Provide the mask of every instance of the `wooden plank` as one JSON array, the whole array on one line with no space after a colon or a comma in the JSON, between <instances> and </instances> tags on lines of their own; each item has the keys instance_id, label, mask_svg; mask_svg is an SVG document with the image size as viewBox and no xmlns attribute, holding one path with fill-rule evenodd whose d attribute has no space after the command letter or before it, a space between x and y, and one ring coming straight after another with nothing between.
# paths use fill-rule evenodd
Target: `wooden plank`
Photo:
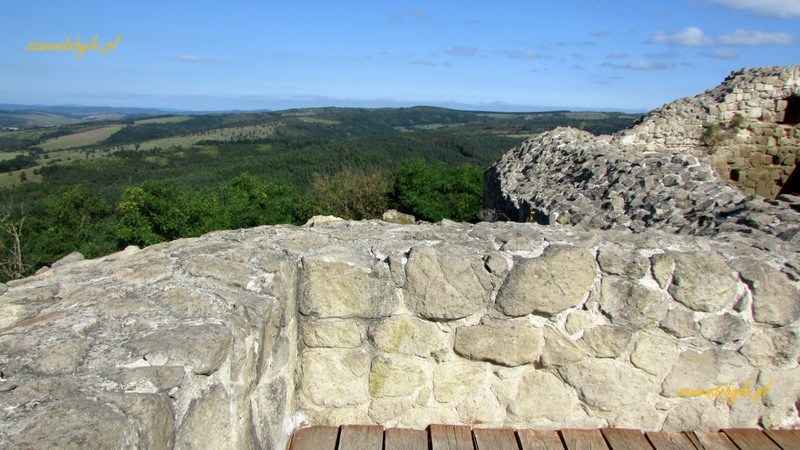
<instances>
[{"instance_id":1,"label":"wooden plank","mask_svg":"<svg viewBox=\"0 0 800 450\"><path fill-rule=\"evenodd\" d=\"M383 427L379 425L348 425L341 427L338 446L338 450L382 450L383 446Z\"/></svg>"},{"instance_id":2,"label":"wooden plank","mask_svg":"<svg viewBox=\"0 0 800 450\"><path fill-rule=\"evenodd\" d=\"M723 431L730 440L741 450L757 450L780 449L768 436L758 429L724 429Z\"/></svg>"},{"instance_id":3,"label":"wooden plank","mask_svg":"<svg viewBox=\"0 0 800 450\"><path fill-rule=\"evenodd\" d=\"M765 433L784 450L796 449L800 449L800 430L765 430Z\"/></svg>"},{"instance_id":4,"label":"wooden plank","mask_svg":"<svg viewBox=\"0 0 800 450\"><path fill-rule=\"evenodd\" d=\"M559 436L557 431L535 430L517 430L517 434L522 450L564 450L564 446Z\"/></svg>"},{"instance_id":5,"label":"wooden plank","mask_svg":"<svg viewBox=\"0 0 800 450\"><path fill-rule=\"evenodd\" d=\"M617 450L652 450L652 447L644 435L640 430L615 428L606 428L601 430L601 432L612 449Z\"/></svg>"},{"instance_id":6,"label":"wooden plank","mask_svg":"<svg viewBox=\"0 0 800 450\"><path fill-rule=\"evenodd\" d=\"M509 429L473 429L473 433L476 450L519 450L519 446L514 431Z\"/></svg>"},{"instance_id":7,"label":"wooden plank","mask_svg":"<svg viewBox=\"0 0 800 450\"><path fill-rule=\"evenodd\" d=\"M472 434L469 426L453 425L430 425L429 429L431 446L431 450L474 450Z\"/></svg>"},{"instance_id":8,"label":"wooden plank","mask_svg":"<svg viewBox=\"0 0 800 450\"><path fill-rule=\"evenodd\" d=\"M704 450L738 450L736 446L731 442L725 434L714 432L695 431L689 433L695 436L700 444L700 448Z\"/></svg>"},{"instance_id":9,"label":"wooden plank","mask_svg":"<svg viewBox=\"0 0 800 450\"><path fill-rule=\"evenodd\" d=\"M689 431L685 431L684 434L692 443L697 449L704 450L704 447L694 432Z\"/></svg>"},{"instance_id":10,"label":"wooden plank","mask_svg":"<svg viewBox=\"0 0 800 450\"><path fill-rule=\"evenodd\" d=\"M424 430L400 429L386 429L384 433L384 450L428 450L429 446L428 432Z\"/></svg>"},{"instance_id":11,"label":"wooden plank","mask_svg":"<svg viewBox=\"0 0 800 450\"><path fill-rule=\"evenodd\" d=\"M599 430L571 429L561 430L561 435L565 444L567 449L571 450L575 449L586 450L608 450L608 448L602 434Z\"/></svg>"},{"instance_id":12,"label":"wooden plank","mask_svg":"<svg viewBox=\"0 0 800 450\"><path fill-rule=\"evenodd\" d=\"M290 446L290 450L335 450L339 433L339 427L317 426L296 429L293 434Z\"/></svg>"},{"instance_id":13,"label":"wooden plank","mask_svg":"<svg viewBox=\"0 0 800 450\"><path fill-rule=\"evenodd\" d=\"M657 450L696 450L697 448L686 434L679 432L646 432L645 435L653 447Z\"/></svg>"}]
</instances>

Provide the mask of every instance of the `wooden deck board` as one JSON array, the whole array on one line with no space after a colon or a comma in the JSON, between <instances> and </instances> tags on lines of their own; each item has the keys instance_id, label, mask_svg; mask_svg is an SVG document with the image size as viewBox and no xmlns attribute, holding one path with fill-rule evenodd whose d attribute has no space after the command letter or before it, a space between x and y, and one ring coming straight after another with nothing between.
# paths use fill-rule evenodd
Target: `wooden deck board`
<instances>
[{"instance_id":1,"label":"wooden deck board","mask_svg":"<svg viewBox=\"0 0 800 450\"><path fill-rule=\"evenodd\" d=\"M338 450L383 450L383 444L384 428L379 425L349 425L342 426L339 436Z\"/></svg>"},{"instance_id":2,"label":"wooden deck board","mask_svg":"<svg viewBox=\"0 0 800 450\"><path fill-rule=\"evenodd\" d=\"M570 429L566 429L561 431L562 438L568 450L578 449L583 450L608 450L606 443L600 430Z\"/></svg>"},{"instance_id":3,"label":"wooden deck board","mask_svg":"<svg viewBox=\"0 0 800 450\"><path fill-rule=\"evenodd\" d=\"M424 430L402 429L386 429L384 436L384 450L428 450L429 446L429 441L428 432Z\"/></svg>"},{"instance_id":4,"label":"wooden deck board","mask_svg":"<svg viewBox=\"0 0 800 450\"><path fill-rule=\"evenodd\" d=\"M795 449L800 449L800 430L767 430L764 432L784 450Z\"/></svg>"},{"instance_id":5,"label":"wooden deck board","mask_svg":"<svg viewBox=\"0 0 800 450\"><path fill-rule=\"evenodd\" d=\"M469 426L453 425L430 425L429 429L431 446L431 450L474 450L473 438L471 430Z\"/></svg>"},{"instance_id":6,"label":"wooden deck board","mask_svg":"<svg viewBox=\"0 0 800 450\"><path fill-rule=\"evenodd\" d=\"M741 450L761 450L780 449L762 430L754 429L726 429L722 432Z\"/></svg>"},{"instance_id":7,"label":"wooden deck board","mask_svg":"<svg viewBox=\"0 0 800 450\"><path fill-rule=\"evenodd\" d=\"M564 450L564 446L557 431L533 430L517 430L517 434L522 450Z\"/></svg>"},{"instance_id":8,"label":"wooden deck board","mask_svg":"<svg viewBox=\"0 0 800 450\"><path fill-rule=\"evenodd\" d=\"M738 450L736 446L730 441L726 435L722 433L712 432L694 431L692 433L697 439L700 444L700 448L704 450Z\"/></svg>"},{"instance_id":9,"label":"wooden deck board","mask_svg":"<svg viewBox=\"0 0 800 450\"><path fill-rule=\"evenodd\" d=\"M679 432L646 432L645 435L653 447L657 450L696 450L697 448L690 438L685 433Z\"/></svg>"},{"instance_id":10,"label":"wooden deck board","mask_svg":"<svg viewBox=\"0 0 800 450\"><path fill-rule=\"evenodd\" d=\"M473 429L473 433L476 450L519 450L519 445L514 431L510 429Z\"/></svg>"},{"instance_id":11,"label":"wooden deck board","mask_svg":"<svg viewBox=\"0 0 800 450\"><path fill-rule=\"evenodd\" d=\"M336 449L337 441L339 434L339 427L315 426L298 429L294 431L290 446L291 450L332 450Z\"/></svg>"},{"instance_id":12,"label":"wooden deck board","mask_svg":"<svg viewBox=\"0 0 800 450\"><path fill-rule=\"evenodd\" d=\"M640 430L613 428L606 428L601 430L601 432L612 449L617 450L652 450L652 447L644 435Z\"/></svg>"}]
</instances>

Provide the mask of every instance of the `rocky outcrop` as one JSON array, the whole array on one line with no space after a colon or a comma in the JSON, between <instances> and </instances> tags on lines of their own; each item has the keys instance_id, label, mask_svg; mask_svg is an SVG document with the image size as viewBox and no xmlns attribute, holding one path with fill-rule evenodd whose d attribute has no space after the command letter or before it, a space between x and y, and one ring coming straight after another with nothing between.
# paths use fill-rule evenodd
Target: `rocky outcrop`
<instances>
[{"instance_id":1,"label":"rocky outcrop","mask_svg":"<svg viewBox=\"0 0 800 450\"><path fill-rule=\"evenodd\" d=\"M787 195L772 200L800 161L800 129L785 113L795 101L800 109L800 67L774 67L735 72L720 86L694 98L680 100L653 111L632 127L612 136L595 136L575 129L561 128L538 135L505 154L485 175L484 205L491 218L554 224L569 224L601 229L626 228L638 232L646 228L654 228L676 233L715 235L729 233L750 236L761 245L783 245L779 241L800 242L800 197Z\"/></svg>"},{"instance_id":2,"label":"rocky outcrop","mask_svg":"<svg viewBox=\"0 0 800 450\"><path fill-rule=\"evenodd\" d=\"M421 427L433 422L512 427L634 427L648 430L715 429L722 427L798 427L798 376L800 266L795 252L777 248L769 251L722 239L673 235L652 231L637 234L504 223L414 225L316 220L306 227L277 226L224 232L121 252L101 259L67 261L0 289L0 446L7 448L109 446L160 448L282 448L291 429L301 424L379 423L388 426ZM730 399L733 387L745 398Z\"/></svg>"}]
</instances>

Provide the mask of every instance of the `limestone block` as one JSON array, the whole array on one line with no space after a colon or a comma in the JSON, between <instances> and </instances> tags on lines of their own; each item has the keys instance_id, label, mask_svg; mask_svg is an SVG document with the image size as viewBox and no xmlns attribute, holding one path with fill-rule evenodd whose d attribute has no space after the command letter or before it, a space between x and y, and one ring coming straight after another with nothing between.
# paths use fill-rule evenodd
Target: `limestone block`
<instances>
[{"instance_id":1,"label":"limestone block","mask_svg":"<svg viewBox=\"0 0 800 450\"><path fill-rule=\"evenodd\" d=\"M503 321L499 320L480 325L456 328L455 351L462 356L474 360L490 361L507 366L516 366L538 362L544 343L542 330L531 325L526 320L509 320Z\"/></svg>"},{"instance_id":2,"label":"limestone block","mask_svg":"<svg viewBox=\"0 0 800 450\"><path fill-rule=\"evenodd\" d=\"M603 311L610 316L613 323L619 325L636 329L653 326L666 316L668 304L661 292L650 289L621 277L607 276L602 279L600 305Z\"/></svg>"},{"instance_id":3,"label":"limestone block","mask_svg":"<svg viewBox=\"0 0 800 450\"><path fill-rule=\"evenodd\" d=\"M674 257L668 253L666 254L657 254L652 257L652 273L655 279L661 288L666 288L670 281L674 272L676 265Z\"/></svg>"},{"instance_id":4,"label":"limestone block","mask_svg":"<svg viewBox=\"0 0 800 450\"><path fill-rule=\"evenodd\" d=\"M420 358L396 355L376 356L372 361L369 376L369 392L371 396L379 398L409 396L418 390L425 382L425 376L422 369L424 362Z\"/></svg>"},{"instance_id":5,"label":"limestone block","mask_svg":"<svg viewBox=\"0 0 800 450\"><path fill-rule=\"evenodd\" d=\"M72 449L85 448L88 444L95 448L135 448L140 446L139 436L132 422L116 408L111 405L88 399L78 398L69 398L57 402L42 411L31 424L18 433L8 436L3 445L9 448L68 448Z\"/></svg>"},{"instance_id":6,"label":"limestone block","mask_svg":"<svg viewBox=\"0 0 800 450\"><path fill-rule=\"evenodd\" d=\"M316 405L334 407L364 404L368 398L368 382L367 375L370 369L370 359L368 354L362 350L312 349L304 351L300 358L300 376L299 380L301 395L308 399Z\"/></svg>"},{"instance_id":7,"label":"limestone block","mask_svg":"<svg viewBox=\"0 0 800 450\"><path fill-rule=\"evenodd\" d=\"M370 340L377 349L386 352L397 353L427 357L445 347L445 337L435 324L410 316L394 316L372 324L369 330Z\"/></svg>"},{"instance_id":8,"label":"limestone block","mask_svg":"<svg viewBox=\"0 0 800 450\"><path fill-rule=\"evenodd\" d=\"M388 317L396 308L399 301L394 291L388 268L380 263L370 267L366 262L352 263L345 261L328 261L324 259L304 258L301 280L300 313L321 318L369 318Z\"/></svg>"},{"instance_id":9,"label":"limestone block","mask_svg":"<svg viewBox=\"0 0 800 450\"><path fill-rule=\"evenodd\" d=\"M491 287L491 280L480 255L455 246L441 245L436 247L417 247L412 249L406 267L407 286L405 298L410 308L422 317L430 319L456 319L466 317L482 310L486 307Z\"/></svg>"},{"instance_id":10,"label":"limestone block","mask_svg":"<svg viewBox=\"0 0 800 450\"><path fill-rule=\"evenodd\" d=\"M633 252L625 251L618 247L607 246L600 249L598 255L598 262L602 271L608 274L615 275L624 276L634 280L638 280L647 274L649 267L649 263L647 259Z\"/></svg>"},{"instance_id":11,"label":"limestone block","mask_svg":"<svg viewBox=\"0 0 800 450\"><path fill-rule=\"evenodd\" d=\"M783 326L797 321L800 316L800 292L791 285L785 275L765 264L752 259L743 259L736 262L736 267L740 272L741 278L749 285L753 292L753 317L757 322Z\"/></svg>"},{"instance_id":12,"label":"limestone block","mask_svg":"<svg viewBox=\"0 0 800 450\"><path fill-rule=\"evenodd\" d=\"M625 351L631 339L631 332L624 328L616 326L599 326L590 329L585 332L582 339L595 353L597 357L615 358Z\"/></svg>"},{"instance_id":13,"label":"limestone block","mask_svg":"<svg viewBox=\"0 0 800 450\"><path fill-rule=\"evenodd\" d=\"M677 301L694 310L707 312L716 311L733 302L737 293L737 281L731 274L731 270L717 253L710 252L705 253L671 253L676 262L676 269L669 291Z\"/></svg>"},{"instance_id":14,"label":"limestone block","mask_svg":"<svg viewBox=\"0 0 800 450\"><path fill-rule=\"evenodd\" d=\"M520 380L517 397L511 401L508 407L510 413L530 422L538 422L544 420L556 423L568 422L580 407L576 391L556 376L548 372L531 368L527 370Z\"/></svg>"},{"instance_id":15,"label":"limestone block","mask_svg":"<svg viewBox=\"0 0 800 450\"><path fill-rule=\"evenodd\" d=\"M723 344L746 339L750 335L751 330L748 324L738 315L727 313L720 315L710 316L700 321L700 332L702 336L712 341Z\"/></svg>"},{"instance_id":16,"label":"limestone block","mask_svg":"<svg viewBox=\"0 0 800 450\"><path fill-rule=\"evenodd\" d=\"M383 221L391 223L400 224L415 224L416 219L413 215L401 213L397 211L392 209L384 212L382 217Z\"/></svg>"},{"instance_id":17,"label":"limestone block","mask_svg":"<svg viewBox=\"0 0 800 450\"><path fill-rule=\"evenodd\" d=\"M541 358L541 361L544 367L558 366L575 363L581 361L587 357L586 350L580 345L572 340L567 336L550 326L543 327L544 347Z\"/></svg>"},{"instance_id":18,"label":"limestone block","mask_svg":"<svg viewBox=\"0 0 800 450\"><path fill-rule=\"evenodd\" d=\"M303 323L302 330L302 339L304 344L310 347L341 348L355 348L360 346L363 339L361 326L358 322L350 320L334 320L310 320Z\"/></svg>"},{"instance_id":19,"label":"limestone block","mask_svg":"<svg viewBox=\"0 0 800 450\"><path fill-rule=\"evenodd\" d=\"M660 377L666 374L675 362L680 352L674 340L662 333L641 333L636 338L636 343L634 349L631 354L631 361L633 365L647 372L652 375Z\"/></svg>"},{"instance_id":20,"label":"limestone block","mask_svg":"<svg viewBox=\"0 0 800 450\"><path fill-rule=\"evenodd\" d=\"M658 386L645 372L617 360L592 358L578 363L560 367L558 372L562 379L577 391L580 399L587 404L604 411L611 411L629 405L645 402L650 394L657 392ZM615 380L611 384L608 380Z\"/></svg>"},{"instance_id":21,"label":"limestone block","mask_svg":"<svg viewBox=\"0 0 800 450\"><path fill-rule=\"evenodd\" d=\"M712 389L721 384L726 386L729 382L738 385L749 377L753 370L744 357L732 351L714 348L703 352L688 350L682 353L662 384L661 394L668 397L676 397L682 389Z\"/></svg>"},{"instance_id":22,"label":"limestone block","mask_svg":"<svg viewBox=\"0 0 800 450\"><path fill-rule=\"evenodd\" d=\"M739 351L749 360L751 364L758 367L769 366L780 366L794 363L800 355L800 337L795 331L787 329L777 329L770 327L763 326L761 327L756 327L751 337Z\"/></svg>"},{"instance_id":23,"label":"limestone block","mask_svg":"<svg viewBox=\"0 0 800 450\"><path fill-rule=\"evenodd\" d=\"M156 331L144 337L128 341L126 347L130 348L135 356L146 359L151 365L162 365L166 366L175 365L184 366L199 375L209 375L217 371L228 356L232 337L230 330L225 325L215 324L179 326L175 328Z\"/></svg>"},{"instance_id":24,"label":"limestone block","mask_svg":"<svg viewBox=\"0 0 800 450\"><path fill-rule=\"evenodd\" d=\"M441 403L448 403L467 396L476 395L484 389L484 382L486 378L486 371L478 364L458 360L439 363L434 368L433 390L434 398Z\"/></svg>"},{"instance_id":25,"label":"limestone block","mask_svg":"<svg viewBox=\"0 0 800 450\"><path fill-rule=\"evenodd\" d=\"M497 298L497 305L508 316L521 316L533 313L552 315L571 307L580 306L595 280L596 266L592 253L583 248L561 245L550 245L539 258L521 258L516 261L514 267L499 292Z\"/></svg>"},{"instance_id":26,"label":"limestone block","mask_svg":"<svg viewBox=\"0 0 800 450\"><path fill-rule=\"evenodd\" d=\"M699 330L697 323L694 320L692 311L684 307L678 307L668 311L667 315L665 317L659 324L659 326L673 335L680 338L692 336L698 334Z\"/></svg>"},{"instance_id":27,"label":"limestone block","mask_svg":"<svg viewBox=\"0 0 800 450\"><path fill-rule=\"evenodd\" d=\"M179 426L176 438L176 448L223 448L232 446L230 431L232 427L232 420L229 396L224 387L217 384L199 398L192 401L187 412Z\"/></svg>"},{"instance_id":28,"label":"limestone block","mask_svg":"<svg viewBox=\"0 0 800 450\"><path fill-rule=\"evenodd\" d=\"M30 363L30 369L38 373L45 375L61 375L74 373L78 367L84 362L87 353L90 347L88 340L80 338L70 340L56 344L45 349L46 350Z\"/></svg>"}]
</instances>

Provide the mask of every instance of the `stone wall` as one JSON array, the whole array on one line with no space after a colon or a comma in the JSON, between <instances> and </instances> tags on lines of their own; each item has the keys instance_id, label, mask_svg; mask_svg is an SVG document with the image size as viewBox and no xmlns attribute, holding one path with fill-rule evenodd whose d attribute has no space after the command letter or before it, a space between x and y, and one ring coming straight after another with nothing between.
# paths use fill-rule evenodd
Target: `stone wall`
<instances>
[{"instance_id":1,"label":"stone wall","mask_svg":"<svg viewBox=\"0 0 800 450\"><path fill-rule=\"evenodd\" d=\"M695 97L679 100L657 109L645 116L638 124L614 136L614 142L626 148L641 151L686 152L709 159L719 175L745 192L773 198L777 195L787 178L800 162L800 130L797 117L787 117L787 110L800 107L800 66L741 69L733 73L719 86Z\"/></svg>"},{"instance_id":2,"label":"stone wall","mask_svg":"<svg viewBox=\"0 0 800 450\"><path fill-rule=\"evenodd\" d=\"M317 220L307 227L277 226L225 232L123 252L89 262L73 256L29 278L0 287L0 447L95 445L100 446L282 448L293 427L304 424L376 423L391 426L422 427L430 423L457 423L484 426L555 428L612 426L659 430L800 426L797 408L799 398L800 270L796 251L768 251L724 240L647 232L636 234L508 223L412 225ZM686 396L729 384L748 396L732 400L722 391L699 397Z\"/></svg>"}]
</instances>

